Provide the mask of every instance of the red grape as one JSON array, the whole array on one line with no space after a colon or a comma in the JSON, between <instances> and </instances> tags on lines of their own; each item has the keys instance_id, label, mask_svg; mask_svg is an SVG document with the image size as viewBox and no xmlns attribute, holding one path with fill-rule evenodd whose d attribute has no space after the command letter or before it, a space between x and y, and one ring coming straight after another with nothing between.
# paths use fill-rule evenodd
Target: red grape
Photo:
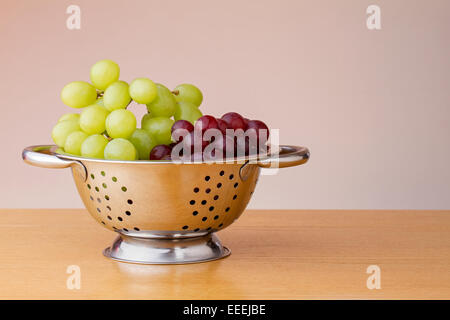
<instances>
[{"instance_id":1,"label":"red grape","mask_svg":"<svg viewBox=\"0 0 450 320\"><path fill-rule=\"evenodd\" d=\"M170 160L171 158L171 154L172 148L166 145L157 145L151 150L150 155L150 160Z\"/></svg>"},{"instance_id":2,"label":"red grape","mask_svg":"<svg viewBox=\"0 0 450 320\"><path fill-rule=\"evenodd\" d=\"M224 120L216 118L216 120L218 124L218 129L223 133L221 134L226 135L226 130L228 127L227 123Z\"/></svg>"},{"instance_id":3,"label":"red grape","mask_svg":"<svg viewBox=\"0 0 450 320\"><path fill-rule=\"evenodd\" d=\"M209 115L205 115L201 117L195 122L195 130L201 130L202 133L209 129L219 129L217 121L215 117Z\"/></svg>"},{"instance_id":4,"label":"red grape","mask_svg":"<svg viewBox=\"0 0 450 320\"><path fill-rule=\"evenodd\" d=\"M220 118L223 120L227 123L228 128L234 130L241 129L245 131L246 127L244 118L239 114L235 112L230 112L225 114Z\"/></svg>"},{"instance_id":5,"label":"red grape","mask_svg":"<svg viewBox=\"0 0 450 320\"><path fill-rule=\"evenodd\" d=\"M206 141L199 137L195 137L194 139L195 130L185 137L186 140L185 143L189 146L191 147L191 153L192 153L196 152L194 143L196 144L201 143L201 150L203 151L209 143L210 142ZM200 139L202 140L200 141L196 141Z\"/></svg>"},{"instance_id":6,"label":"red grape","mask_svg":"<svg viewBox=\"0 0 450 320\"><path fill-rule=\"evenodd\" d=\"M184 120L177 120L173 125L171 129L172 137L173 138L174 137L174 133L176 130L183 129L189 132L189 133L193 131L194 130L194 126L188 121ZM173 140L176 140L176 142L180 142L182 141L184 136L180 134L184 133L181 131L179 131L180 136Z\"/></svg>"},{"instance_id":7,"label":"red grape","mask_svg":"<svg viewBox=\"0 0 450 320\"><path fill-rule=\"evenodd\" d=\"M249 120L247 126L247 133L249 130L253 130L256 132L258 143L261 135L262 137L266 137L266 141L262 142L264 143L266 142L268 137L269 137L269 130L267 126L264 122L257 120ZM262 131L265 130L265 133Z\"/></svg>"}]
</instances>

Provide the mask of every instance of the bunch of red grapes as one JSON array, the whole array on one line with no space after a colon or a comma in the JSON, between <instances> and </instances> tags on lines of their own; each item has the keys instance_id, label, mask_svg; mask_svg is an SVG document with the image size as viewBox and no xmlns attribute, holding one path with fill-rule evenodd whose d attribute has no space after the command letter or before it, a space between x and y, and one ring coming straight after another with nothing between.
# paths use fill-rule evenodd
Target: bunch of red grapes
<instances>
[{"instance_id":1,"label":"bunch of red grapes","mask_svg":"<svg viewBox=\"0 0 450 320\"><path fill-rule=\"evenodd\" d=\"M179 120L174 123L171 130L172 134L173 143L169 145L157 145L151 151L150 156L150 160L172 160L172 151L179 143L186 147L191 149L191 160L205 160L204 150L209 145L213 144L214 149L221 150L224 158L230 154L234 157L241 155L248 156L267 152L267 140L269 136L269 130L266 124L259 120L250 120L235 112L225 113L220 119L210 115L205 115L199 118L193 126L191 122L184 120ZM215 129L220 131L221 135L217 139L206 132L211 129ZM195 148L194 142L198 143L194 136L197 131L201 137L201 148ZM242 140L236 137L233 132L246 133ZM255 140L250 142L249 135L254 134ZM201 149L200 153L195 151Z\"/></svg>"}]
</instances>

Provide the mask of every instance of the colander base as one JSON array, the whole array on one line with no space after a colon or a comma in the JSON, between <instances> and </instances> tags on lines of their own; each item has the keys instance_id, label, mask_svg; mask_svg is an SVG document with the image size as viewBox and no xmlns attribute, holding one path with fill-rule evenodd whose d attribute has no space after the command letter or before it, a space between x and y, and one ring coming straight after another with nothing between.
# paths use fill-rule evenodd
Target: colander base
<instances>
[{"instance_id":1,"label":"colander base","mask_svg":"<svg viewBox=\"0 0 450 320\"><path fill-rule=\"evenodd\" d=\"M117 261L130 263L143 264L179 264L198 263L220 259L230 255L231 251L227 248L223 246L217 236L213 233L204 236L192 238L180 239L153 239L132 237L121 234L115 240L112 245L103 251L104 256Z\"/></svg>"}]
</instances>

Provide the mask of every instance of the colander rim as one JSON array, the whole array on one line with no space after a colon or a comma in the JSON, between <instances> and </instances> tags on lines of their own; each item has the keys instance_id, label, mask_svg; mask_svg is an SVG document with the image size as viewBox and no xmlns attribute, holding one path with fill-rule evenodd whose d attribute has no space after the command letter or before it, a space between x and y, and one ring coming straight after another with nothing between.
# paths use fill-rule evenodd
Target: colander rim
<instances>
[{"instance_id":1,"label":"colander rim","mask_svg":"<svg viewBox=\"0 0 450 320\"><path fill-rule=\"evenodd\" d=\"M135 160L131 161L127 160L117 160L101 159L84 157L80 157L72 155L64 154L57 153L58 146L54 145L49 145L47 146L41 146L43 150L44 148L48 150L55 156L61 159L68 160L73 160L82 162L84 161L102 163L130 164L138 164L142 165L145 164L154 165L169 164L173 165L186 164L196 165L207 164L209 165L214 164L242 164L247 162L256 163L259 161L270 158L278 154L283 152L283 147L287 146L279 146L277 152L273 152L263 155L257 155L232 158L225 159L221 162L210 160L204 161L182 162L167 160ZM273 149L271 147L271 152Z\"/></svg>"}]
</instances>

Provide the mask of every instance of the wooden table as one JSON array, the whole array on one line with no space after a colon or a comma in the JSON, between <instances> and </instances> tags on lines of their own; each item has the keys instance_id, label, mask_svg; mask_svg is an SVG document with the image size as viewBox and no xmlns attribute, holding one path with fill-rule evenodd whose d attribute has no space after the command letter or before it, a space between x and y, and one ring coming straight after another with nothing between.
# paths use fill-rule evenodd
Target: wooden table
<instances>
[{"instance_id":1,"label":"wooden table","mask_svg":"<svg viewBox=\"0 0 450 320\"><path fill-rule=\"evenodd\" d=\"M115 235L94 222L85 210L0 210L0 298L63 299L248 299L397 299L450 298L450 211L255 211L249 210L233 225L218 234L224 244L233 250L230 257L212 262L188 265L166 266L161 265L145 266L115 262L104 257L100 252L113 241ZM69 265L79 265L81 273L81 289L69 290L65 284L69 276L66 272ZM381 289L368 289L366 283L369 276L366 272L370 264L380 267Z\"/></svg>"}]
</instances>

